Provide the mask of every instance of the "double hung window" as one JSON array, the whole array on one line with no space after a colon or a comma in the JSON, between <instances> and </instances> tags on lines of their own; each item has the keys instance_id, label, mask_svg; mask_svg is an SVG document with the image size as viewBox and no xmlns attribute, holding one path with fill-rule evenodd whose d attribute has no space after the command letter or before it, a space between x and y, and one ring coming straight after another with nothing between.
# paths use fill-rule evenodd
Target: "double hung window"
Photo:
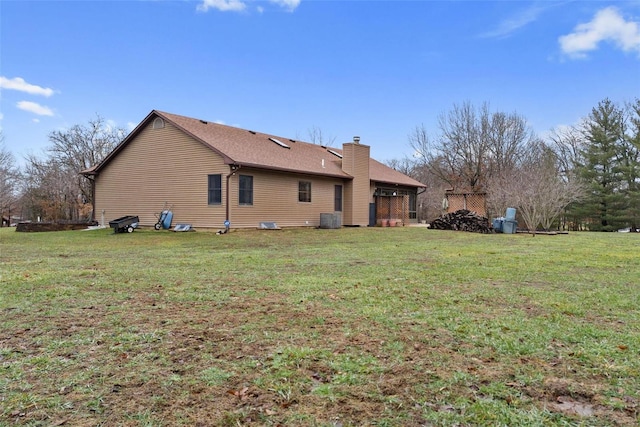
<instances>
[{"instance_id":1,"label":"double hung window","mask_svg":"<svg viewBox=\"0 0 640 427\"><path fill-rule=\"evenodd\" d=\"M299 202L311 202L311 182L307 181L299 181L299 196L298 198Z\"/></svg>"},{"instance_id":2,"label":"double hung window","mask_svg":"<svg viewBox=\"0 0 640 427\"><path fill-rule=\"evenodd\" d=\"M222 191L221 180L222 176L219 174L214 175L208 175L208 205L218 205L222 204Z\"/></svg>"},{"instance_id":3,"label":"double hung window","mask_svg":"<svg viewBox=\"0 0 640 427\"><path fill-rule=\"evenodd\" d=\"M253 205L253 176L243 175L239 175L239 192L238 199L240 205Z\"/></svg>"}]
</instances>

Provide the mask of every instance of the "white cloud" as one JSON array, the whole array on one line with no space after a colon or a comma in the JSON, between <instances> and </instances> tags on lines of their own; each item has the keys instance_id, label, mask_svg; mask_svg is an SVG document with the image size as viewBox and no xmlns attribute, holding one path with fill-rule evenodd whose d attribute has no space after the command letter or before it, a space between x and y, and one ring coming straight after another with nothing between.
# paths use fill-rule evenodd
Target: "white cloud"
<instances>
[{"instance_id":1,"label":"white cloud","mask_svg":"<svg viewBox=\"0 0 640 427\"><path fill-rule=\"evenodd\" d=\"M246 3L240 0L202 0L202 3L197 6L197 10L204 12L208 11L210 9L216 9L220 11L242 11L246 9Z\"/></svg>"},{"instance_id":2,"label":"white cloud","mask_svg":"<svg viewBox=\"0 0 640 427\"><path fill-rule=\"evenodd\" d=\"M43 87L27 83L23 78L18 77L11 79L7 78L3 76L0 76L0 88L4 89L15 90L28 93L34 95L40 95L48 97L54 94L54 90L49 88L43 88Z\"/></svg>"},{"instance_id":3,"label":"white cloud","mask_svg":"<svg viewBox=\"0 0 640 427\"><path fill-rule=\"evenodd\" d=\"M487 32L480 35L480 37L491 38L505 38L521 28L537 20L540 15L550 6L544 7L534 5L504 20L493 30Z\"/></svg>"},{"instance_id":4,"label":"white cloud","mask_svg":"<svg viewBox=\"0 0 640 427\"><path fill-rule=\"evenodd\" d=\"M117 123L115 120L111 119L107 119L104 121L104 125L103 128L107 131L111 131L117 128Z\"/></svg>"},{"instance_id":5,"label":"white cloud","mask_svg":"<svg viewBox=\"0 0 640 427\"><path fill-rule=\"evenodd\" d=\"M37 115L48 116L52 116L54 115L53 111L49 108L41 105L37 103L28 101L21 101L17 103L17 108L29 112L33 113Z\"/></svg>"},{"instance_id":6,"label":"white cloud","mask_svg":"<svg viewBox=\"0 0 640 427\"><path fill-rule=\"evenodd\" d=\"M280 6L287 10L292 11L296 9L299 5L301 0L270 0L270 2Z\"/></svg>"},{"instance_id":7,"label":"white cloud","mask_svg":"<svg viewBox=\"0 0 640 427\"><path fill-rule=\"evenodd\" d=\"M572 57L578 58L586 57L586 52L592 51L597 49L600 42L607 41L611 42L619 48L626 52L631 51L637 51L640 55L640 26L638 22L632 21L626 21L616 7L608 7L597 12L592 21L577 25L572 33L559 37L559 41L562 52Z\"/></svg>"},{"instance_id":8,"label":"white cloud","mask_svg":"<svg viewBox=\"0 0 640 427\"><path fill-rule=\"evenodd\" d=\"M206 12L210 9L215 9L224 12L230 11L233 12L240 12L246 10L249 0L201 0L201 3L197 7L197 11ZM277 5L291 12L295 10L300 4L301 0L269 0L269 2ZM263 13L265 9L261 6L257 6L256 9L259 13Z\"/></svg>"}]
</instances>

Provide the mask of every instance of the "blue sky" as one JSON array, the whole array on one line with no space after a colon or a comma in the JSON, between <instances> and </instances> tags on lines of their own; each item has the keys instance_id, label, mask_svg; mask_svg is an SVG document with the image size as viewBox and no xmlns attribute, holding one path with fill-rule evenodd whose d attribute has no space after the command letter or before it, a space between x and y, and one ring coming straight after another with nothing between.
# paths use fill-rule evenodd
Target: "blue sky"
<instances>
[{"instance_id":1,"label":"blue sky","mask_svg":"<svg viewBox=\"0 0 640 427\"><path fill-rule=\"evenodd\" d=\"M338 147L356 135L371 148L372 156L382 161L412 154L407 137L417 125L424 124L432 136L437 135L438 116L465 101L479 106L486 101L494 111L519 112L540 136L555 127L574 124L606 97L621 103L640 97L640 1L348 1L326 0L70 1L1 0L0 5L0 123L7 148L20 160L26 153L40 154L48 144L48 133L88 122L98 114L113 125L130 129L154 109L307 141L310 129L316 127Z\"/></svg>"}]
</instances>

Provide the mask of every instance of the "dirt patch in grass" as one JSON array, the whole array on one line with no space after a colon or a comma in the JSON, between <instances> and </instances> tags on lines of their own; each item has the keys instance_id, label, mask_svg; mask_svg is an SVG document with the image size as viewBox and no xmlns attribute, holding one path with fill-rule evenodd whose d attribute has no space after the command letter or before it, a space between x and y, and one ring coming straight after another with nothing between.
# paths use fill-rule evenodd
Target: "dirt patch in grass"
<instances>
[{"instance_id":1,"label":"dirt patch in grass","mask_svg":"<svg viewBox=\"0 0 640 427\"><path fill-rule=\"evenodd\" d=\"M632 397L617 411L599 404L600 393L596 383L578 383L560 377L562 367L543 366L549 379L539 384L523 386L513 379L515 370L492 359L471 358L460 347L465 345L443 330L433 332L435 341L430 340L428 334L417 340L400 333L394 334L374 322L355 325L337 315L333 309L320 305L290 306L285 295L272 295L266 298L233 298L220 305L175 303L140 292L120 304L74 306L55 316L47 315L44 308L33 314L30 328L19 326L21 313L9 309L2 314L17 327L0 332L5 370L13 363L22 364L18 382L4 387L24 394L24 402L11 402L12 410L1 415L5 422L38 425L93 425L97 424L140 425L146 420L161 425L364 425L387 418L394 425L424 425L430 412L456 413L461 410L446 400L452 394L471 403L488 397L481 389L488 384L506 384L507 393L502 397L508 405L535 406L573 418L599 418L621 426L637 424L637 402ZM522 365L544 362L522 359ZM250 333L243 327L252 324Z\"/></svg>"}]
</instances>

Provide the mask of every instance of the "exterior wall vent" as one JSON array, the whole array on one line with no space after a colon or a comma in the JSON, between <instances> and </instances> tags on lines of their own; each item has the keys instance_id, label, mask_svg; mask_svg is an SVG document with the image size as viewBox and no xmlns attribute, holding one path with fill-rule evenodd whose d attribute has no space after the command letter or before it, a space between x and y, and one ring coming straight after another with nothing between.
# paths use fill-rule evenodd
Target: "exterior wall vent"
<instances>
[{"instance_id":1,"label":"exterior wall vent","mask_svg":"<svg viewBox=\"0 0 640 427\"><path fill-rule=\"evenodd\" d=\"M291 147L275 138L271 138L271 137L268 139L280 146L284 148L291 149L289 148Z\"/></svg>"},{"instance_id":2,"label":"exterior wall vent","mask_svg":"<svg viewBox=\"0 0 640 427\"><path fill-rule=\"evenodd\" d=\"M156 117L153 122L152 127L154 129L161 129L165 127L165 124L163 119L159 117Z\"/></svg>"}]
</instances>

